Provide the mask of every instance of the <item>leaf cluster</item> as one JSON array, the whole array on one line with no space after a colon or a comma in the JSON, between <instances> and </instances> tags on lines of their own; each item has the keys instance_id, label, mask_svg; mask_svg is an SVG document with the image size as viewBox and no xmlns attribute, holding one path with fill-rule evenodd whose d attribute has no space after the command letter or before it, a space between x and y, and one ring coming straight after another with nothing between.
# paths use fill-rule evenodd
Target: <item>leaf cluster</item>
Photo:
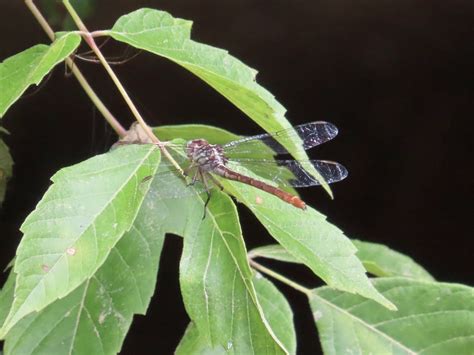
<instances>
[{"instance_id":1,"label":"leaf cluster","mask_svg":"<svg viewBox=\"0 0 474 355\"><path fill-rule=\"evenodd\" d=\"M206 207L206 196L189 186L153 144L129 144L61 170L50 179L54 182L21 227L23 234L9 277L0 294L0 334L5 341L5 354L74 353L112 354L119 352L135 314L145 314L155 289L161 251L166 236L172 233L183 238L179 278L183 300L191 321L176 349L176 353L296 353L297 346L292 311L285 297L267 277L271 276L304 293L308 299L324 351L329 354L348 353L386 353L467 354L474 346L474 291L466 286L436 282L430 274L411 259L384 246L349 239L315 209L299 210L270 195L240 183L222 180L225 192L215 191ZM191 22L173 17L168 13L151 9L141 9L120 18L110 30L100 32L117 40L171 60L196 75L235 105L268 132L290 127L283 106L265 89L255 82L256 72L223 50L190 40ZM75 32L66 32L49 45L37 45L7 59L0 64L0 117L6 112L30 85L37 84L58 64L70 56L80 44L81 36ZM255 258L266 258L305 265L328 286L310 290L261 265ZM251 211L277 243L247 252L235 200ZM236 138L232 133L204 125L163 126L154 130L161 140L201 137L215 143ZM0 203L7 179L12 175L12 160L4 143L0 139ZM297 158L306 157L298 139L280 142ZM366 271L380 278L368 279Z\"/></svg>"}]
</instances>

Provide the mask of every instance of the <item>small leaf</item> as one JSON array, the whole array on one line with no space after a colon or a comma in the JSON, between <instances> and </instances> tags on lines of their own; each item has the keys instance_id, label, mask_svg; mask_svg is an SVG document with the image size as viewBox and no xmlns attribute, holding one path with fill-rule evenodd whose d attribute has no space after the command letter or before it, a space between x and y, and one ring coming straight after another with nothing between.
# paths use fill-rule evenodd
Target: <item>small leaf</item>
<instances>
[{"instance_id":1,"label":"small leaf","mask_svg":"<svg viewBox=\"0 0 474 355\"><path fill-rule=\"evenodd\" d=\"M200 78L220 93L245 113L267 132L274 132L292 127L284 116L286 110L274 97L271 93L257 83L255 79L257 72L223 50L191 40L190 37L192 22L178 18L174 18L167 12L144 8L123 16L118 20L108 34L117 40L166 58L182 66ZM302 148L301 139L295 138L291 140L276 137L279 142L285 146L293 156L299 159L307 159L306 153ZM314 175L328 193L332 196L329 186L315 169L311 169L310 173Z\"/></svg>"},{"instance_id":2,"label":"small leaf","mask_svg":"<svg viewBox=\"0 0 474 355\"><path fill-rule=\"evenodd\" d=\"M351 240L358 250L356 255L361 261L368 272L380 277L389 276L396 276L409 277L421 280L434 281L433 277L423 268L412 260L412 259L381 244L372 243L355 240ZM296 258L291 255L288 251L279 245L269 245L253 249L249 253L249 258L262 257L292 263L300 263Z\"/></svg>"},{"instance_id":3,"label":"small leaf","mask_svg":"<svg viewBox=\"0 0 474 355\"><path fill-rule=\"evenodd\" d=\"M103 263L114 246L131 227L146 192L147 184L142 182L145 177L153 174L156 170L159 160L159 151L151 145L132 145L117 149L112 152L92 158L75 166L63 169L52 177L53 184L48 190L34 211L30 214L21 227L24 236L17 251L14 271L17 275L15 293L15 301L8 317L2 329L3 336L21 319L30 313L39 311L59 298L64 297L92 276Z\"/></svg>"},{"instance_id":4,"label":"small leaf","mask_svg":"<svg viewBox=\"0 0 474 355\"><path fill-rule=\"evenodd\" d=\"M415 279L429 281L434 281L434 278L421 266L413 261L410 257L393 250L382 244L372 243L356 240L351 240L358 250L357 255L360 260L361 260L367 271L376 276L384 277L385 276L397 276L413 278Z\"/></svg>"},{"instance_id":5,"label":"small leaf","mask_svg":"<svg viewBox=\"0 0 474 355\"><path fill-rule=\"evenodd\" d=\"M12 175L13 165L13 160L10 154L9 149L2 139L0 139L0 207L2 204L5 196L7 183L9 179L10 179Z\"/></svg>"},{"instance_id":6,"label":"small leaf","mask_svg":"<svg viewBox=\"0 0 474 355\"><path fill-rule=\"evenodd\" d=\"M347 352L362 354L471 354L474 347L474 289L462 285L421 281L405 278L382 278L374 280L374 284L383 295L393 301L398 306L398 312L391 312L371 301L361 297L323 287L312 291L310 303L325 354L342 354Z\"/></svg>"},{"instance_id":7,"label":"small leaf","mask_svg":"<svg viewBox=\"0 0 474 355\"><path fill-rule=\"evenodd\" d=\"M5 343L6 354L70 354L74 353L105 354L118 353L135 314L145 314L156 284L156 277L164 236L160 230L160 226L153 222L152 211L142 207L130 231L126 233L111 251L107 259L90 280L84 282L80 287L64 298L54 302L38 313L33 313L22 320L8 333Z\"/></svg>"},{"instance_id":8,"label":"small leaf","mask_svg":"<svg viewBox=\"0 0 474 355\"><path fill-rule=\"evenodd\" d=\"M13 56L0 63L0 118L5 114L8 109L22 94L30 85L34 84L38 85L47 74L59 63L66 59L80 44L81 38L77 33L68 33L57 39L50 45L37 45Z\"/></svg>"}]
</instances>

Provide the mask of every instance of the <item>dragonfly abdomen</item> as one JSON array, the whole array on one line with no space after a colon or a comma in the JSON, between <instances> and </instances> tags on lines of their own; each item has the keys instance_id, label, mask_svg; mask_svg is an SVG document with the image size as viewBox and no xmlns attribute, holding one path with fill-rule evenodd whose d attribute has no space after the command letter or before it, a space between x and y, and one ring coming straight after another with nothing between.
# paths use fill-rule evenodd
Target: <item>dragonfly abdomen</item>
<instances>
[{"instance_id":1,"label":"dragonfly abdomen","mask_svg":"<svg viewBox=\"0 0 474 355\"><path fill-rule=\"evenodd\" d=\"M292 205L298 208L305 210L306 206L305 202L303 201L297 196L270 185L262 181L258 180L252 178L233 171L224 166L220 166L215 172L227 179L236 181L241 182L247 184L271 194Z\"/></svg>"}]
</instances>

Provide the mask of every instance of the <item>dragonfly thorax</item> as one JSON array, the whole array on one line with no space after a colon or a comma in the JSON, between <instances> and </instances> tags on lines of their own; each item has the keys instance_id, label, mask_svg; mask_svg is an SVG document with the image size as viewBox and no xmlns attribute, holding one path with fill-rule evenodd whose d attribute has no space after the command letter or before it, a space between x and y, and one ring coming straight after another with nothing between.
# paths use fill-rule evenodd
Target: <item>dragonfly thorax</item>
<instances>
[{"instance_id":1,"label":"dragonfly thorax","mask_svg":"<svg viewBox=\"0 0 474 355\"><path fill-rule=\"evenodd\" d=\"M186 153L193 165L197 166L201 169L207 171L213 171L222 166L226 165L228 159L225 157L222 146L220 145L209 144L205 139L197 139L188 142L186 148Z\"/></svg>"}]
</instances>

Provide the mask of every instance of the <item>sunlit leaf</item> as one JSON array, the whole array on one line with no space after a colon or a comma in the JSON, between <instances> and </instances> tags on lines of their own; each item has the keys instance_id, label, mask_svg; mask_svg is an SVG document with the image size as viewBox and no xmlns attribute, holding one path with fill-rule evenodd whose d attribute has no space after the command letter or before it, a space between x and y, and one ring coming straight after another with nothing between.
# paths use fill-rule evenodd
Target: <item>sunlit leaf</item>
<instances>
[{"instance_id":1,"label":"sunlit leaf","mask_svg":"<svg viewBox=\"0 0 474 355\"><path fill-rule=\"evenodd\" d=\"M394 310L393 305L377 292L365 274L365 269L355 254L357 250L343 232L326 220L325 216L310 208L304 211L296 208L267 193L242 183L221 179L225 191L233 195L251 210L274 238L295 258L307 266L330 286L338 289L355 293L371 298ZM216 136L216 131L210 127L206 135L206 127L201 125L200 130L201 137L212 141ZM191 127L183 127L180 134L180 126L175 126L171 132L179 137L188 137ZM159 129L157 134L164 133L166 129ZM247 171L248 176L252 173Z\"/></svg>"},{"instance_id":2,"label":"sunlit leaf","mask_svg":"<svg viewBox=\"0 0 474 355\"><path fill-rule=\"evenodd\" d=\"M0 207L2 204L5 196L8 179L12 176L13 162L12 156L10 154L8 146L5 143L0 136ZM1 127L0 128L0 132L6 132Z\"/></svg>"},{"instance_id":3,"label":"sunlit leaf","mask_svg":"<svg viewBox=\"0 0 474 355\"><path fill-rule=\"evenodd\" d=\"M48 190L36 208L28 217L21 227L24 236L17 251L14 271L17 275L15 290L15 300L2 330L3 337L19 320L30 313L41 310L54 301L65 296L92 277L108 256L112 249L124 234L130 229L150 183L143 183L143 179L156 171L160 156L158 150L149 145L134 145L120 148L110 153L94 157L77 165L61 170L52 177L53 184Z\"/></svg>"},{"instance_id":4,"label":"sunlit leaf","mask_svg":"<svg viewBox=\"0 0 474 355\"><path fill-rule=\"evenodd\" d=\"M382 278L374 280L374 284L381 293L398 306L398 312L392 312L371 301L358 296L333 290L325 287L313 291L310 298L311 307L318 329L320 338L325 354L344 354L348 353L367 354L445 354L470 355L474 347L474 290L470 287L454 284L427 282L404 278Z\"/></svg>"},{"instance_id":5,"label":"sunlit leaf","mask_svg":"<svg viewBox=\"0 0 474 355\"><path fill-rule=\"evenodd\" d=\"M229 54L224 50L194 41L190 39L192 22L182 19L173 17L167 12L150 9L141 9L120 17L111 30L106 32L115 39L166 58L182 66L200 78L220 93L251 118L267 132L273 132L292 127L284 116L286 110L274 97L271 93L257 83L255 79L257 72ZM300 139L294 138L290 140L277 137L281 144L288 148L292 155L300 159L307 159L307 155L302 148ZM331 189L315 169L309 172L314 175L331 196Z\"/></svg>"},{"instance_id":6,"label":"sunlit leaf","mask_svg":"<svg viewBox=\"0 0 474 355\"><path fill-rule=\"evenodd\" d=\"M358 250L356 254L363 264L367 271L377 276L398 276L415 278L416 279L430 281L435 279L423 268L412 260L412 259L381 244L372 243L355 240L351 240ZM300 263L300 261L295 258L285 249L279 245L269 245L256 248L249 252L250 258L261 257L273 259L285 262Z\"/></svg>"},{"instance_id":7,"label":"sunlit leaf","mask_svg":"<svg viewBox=\"0 0 474 355\"><path fill-rule=\"evenodd\" d=\"M0 118L5 114L8 109L22 94L30 85L34 84L38 85L47 74L59 63L66 59L80 44L81 38L77 33L67 33L56 40L50 45L37 45L4 60L0 65Z\"/></svg>"},{"instance_id":8,"label":"sunlit leaf","mask_svg":"<svg viewBox=\"0 0 474 355\"><path fill-rule=\"evenodd\" d=\"M161 226L156 224L148 208L143 208L139 213L132 227L112 249L107 259L94 275L66 297L54 302L38 313L34 313L19 322L7 335L5 345L5 354L69 354L73 353L106 354L118 353L135 314L145 314L147 308L155 288L157 272L164 236L160 230Z\"/></svg>"}]
</instances>

